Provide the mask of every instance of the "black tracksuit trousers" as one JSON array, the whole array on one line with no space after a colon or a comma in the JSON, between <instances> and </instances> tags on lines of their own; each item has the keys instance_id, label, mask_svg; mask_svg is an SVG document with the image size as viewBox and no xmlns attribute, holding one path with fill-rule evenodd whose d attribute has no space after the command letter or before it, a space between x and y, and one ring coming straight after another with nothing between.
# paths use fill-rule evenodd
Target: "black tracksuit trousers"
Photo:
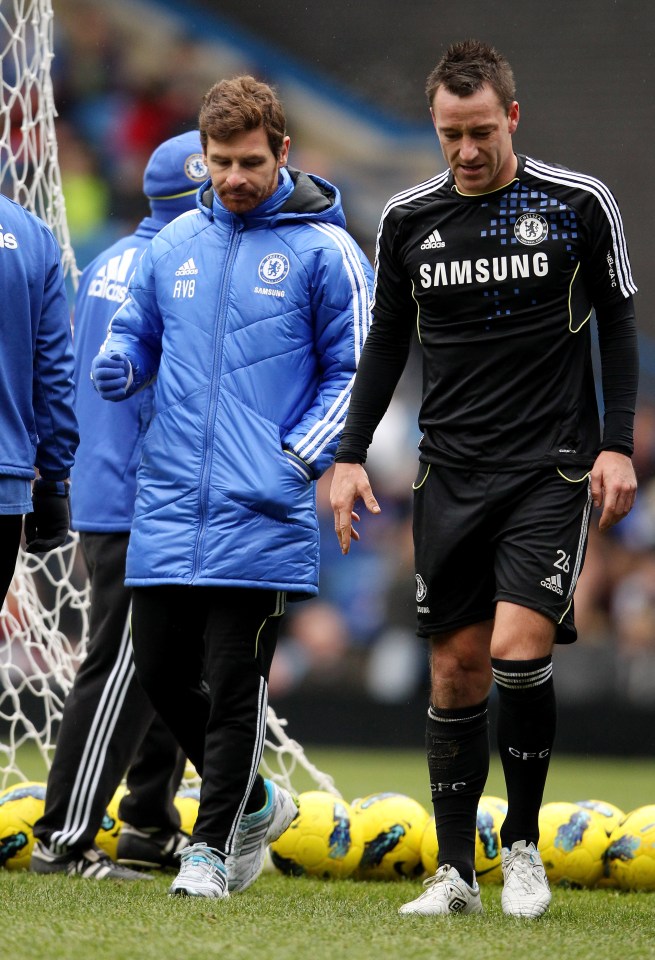
<instances>
[{"instance_id":1,"label":"black tracksuit trousers","mask_svg":"<svg viewBox=\"0 0 655 960\"><path fill-rule=\"evenodd\" d=\"M89 640L87 652L66 699L54 757L48 779L44 816L34 825L34 835L56 852L88 849L93 843L108 804L127 772L128 790L119 807L119 818L139 828L151 827L171 831L179 829L180 818L173 802L185 765L185 757L138 682L133 661L129 624L131 593L124 585L128 533L82 533L80 539L91 582Z\"/></svg>"},{"instance_id":2,"label":"black tracksuit trousers","mask_svg":"<svg viewBox=\"0 0 655 960\"><path fill-rule=\"evenodd\" d=\"M3 604L13 578L20 544L23 521L23 516L19 514L0 515L0 608Z\"/></svg>"},{"instance_id":3,"label":"black tracksuit trousers","mask_svg":"<svg viewBox=\"0 0 655 960\"><path fill-rule=\"evenodd\" d=\"M192 842L204 842L226 855L232 851L234 833L251 793L265 797L258 772L267 728L268 678L286 598L284 593L257 589L167 585L133 588L133 627L134 658L140 682L202 777L200 805Z\"/></svg>"}]
</instances>

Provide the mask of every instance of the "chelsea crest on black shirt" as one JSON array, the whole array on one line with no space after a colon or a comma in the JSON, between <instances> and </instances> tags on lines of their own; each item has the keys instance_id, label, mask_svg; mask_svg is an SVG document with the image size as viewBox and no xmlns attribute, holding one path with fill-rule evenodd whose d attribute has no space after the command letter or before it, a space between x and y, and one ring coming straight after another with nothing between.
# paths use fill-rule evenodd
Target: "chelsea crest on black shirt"
<instances>
[{"instance_id":1,"label":"chelsea crest on black shirt","mask_svg":"<svg viewBox=\"0 0 655 960\"><path fill-rule=\"evenodd\" d=\"M412 331L416 329L423 353L423 393L419 421L423 436L420 446L421 460L497 471L543 466L553 463L590 467L602 445L630 451L631 420L636 392L636 336L632 306L633 283L620 211L610 190L596 178L519 155L516 177L507 185L487 194L470 196L458 193L450 170L395 196L388 202L381 219L376 256L376 280L372 328L361 360L364 367L367 354L405 357ZM361 367L338 459L364 459L377 387ZM590 321L595 307L598 322L604 372L610 371L605 434L602 441L591 357Z\"/></svg>"}]
</instances>

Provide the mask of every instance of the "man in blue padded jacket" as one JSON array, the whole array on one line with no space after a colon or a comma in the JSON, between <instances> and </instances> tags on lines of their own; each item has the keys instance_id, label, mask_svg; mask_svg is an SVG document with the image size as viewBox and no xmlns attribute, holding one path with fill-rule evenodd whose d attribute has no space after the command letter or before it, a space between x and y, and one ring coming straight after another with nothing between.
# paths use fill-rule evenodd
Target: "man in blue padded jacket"
<instances>
[{"instance_id":1,"label":"man in blue padded jacket","mask_svg":"<svg viewBox=\"0 0 655 960\"><path fill-rule=\"evenodd\" d=\"M80 424L80 444L71 482L72 527L80 532L80 543L90 576L91 592L88 653L66 698L54 759L48 778L44 816L34 826L36 841L30 869L43 873L63 872L89 879L136 879L143 875L126 866L163 867L175 865L174 853L188 842L173 801L186 760L176 741L155 711L135 676L129 628L131 592L124 584L125 561L136 493L136 471L145 434L152 412L152 389L147 389L120 406L104 404L94 388L89 375L91 363L105 337L109 320L126 295L127 283L145 247L163 226L195 205L195 191L207 175L198 130L165 140L153 153L145 169L143 185L152 213L140 222L135 232L117 241L92 261L82 274L76 298L74 342L77 416ZM127 791L118 808L122 825L117 850L118 864L93 844L107 806L128 769Z\"/></svg>"},{"instance_id":2,"label":"man in blue padded jacket","mask_svg":"<svg viewBox=\"0 0 655 960\"><path fill-rule=\"evenodd\" d=\"M266 846L283 832L298 812L290 793L258 774L267 723L267 680L286 599L308 598L317 594L319 547L314 482L331 464L348 406L352 381L369 323L372 268L345 228L339 193L328 181L287 168L289 145L282 106L271 87L246 76L215 84L203 98L199 126L210 178L199 190L197 209L164 229L145 253L131 281L126 302L114 316L107 341L92 367L97 390L108 400L122 400L156 380L153 418L145 440L127 567L127 584L133 588L133 644L138 675L154 704L202 776L199 816L170 893L219 899L247 888L261 872Z\"/></svg>"}]
</instances>

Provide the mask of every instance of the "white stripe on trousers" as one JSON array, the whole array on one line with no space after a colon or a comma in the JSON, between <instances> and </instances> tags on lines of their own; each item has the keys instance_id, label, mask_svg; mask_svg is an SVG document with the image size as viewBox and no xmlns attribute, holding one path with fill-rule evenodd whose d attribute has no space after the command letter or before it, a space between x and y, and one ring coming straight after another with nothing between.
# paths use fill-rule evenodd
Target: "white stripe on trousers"
<instances>
[{"instance_id":1,"label":"white stripe on trousers","mask_svg":"<svg viewBox=\"0 0 655 960\"><path fill-rule=\"evenodd\" d=\"M247 786L226 840L226 852L228 856L232 851L234 837L256 778L266 742L268 702L268 688L266 680L261 676L258 694L257 723L257 731ZM269 616L280 617L286 612L286 591L278 591L276 595L276 602L274 612ZM258 637L270 617L266 617L258 633Z\"/></svg>"},{"instance_id":2,"label":"white stripe on trousers","mask_svg":"<svg viewBox=\"0 0 655 960\"><path fill-rule=\"evenodd\" d=\"M258 695L257 732L246 791L239 806L226 840L226 854L230 854L233 848L234 838L246 804L255 781L263 753L267 726L268 688L265 679L261 676Z\"/></svg>"},{"instance_id":3,"label":"white stripe on trousers","mask_svg":"<svg viewBox=\"0 0 655 960\"><path fill-rule=\"evenodd\" d=\"M90 727L76 778L71 793L65 821L62 830L53 832L48 845L57 850L74 845L88 826L90 811L105 762L108 747L120 715L129 686L135 674L130 633L130 608L116 660L107 680Z\"/></svg>"}]
</instances>

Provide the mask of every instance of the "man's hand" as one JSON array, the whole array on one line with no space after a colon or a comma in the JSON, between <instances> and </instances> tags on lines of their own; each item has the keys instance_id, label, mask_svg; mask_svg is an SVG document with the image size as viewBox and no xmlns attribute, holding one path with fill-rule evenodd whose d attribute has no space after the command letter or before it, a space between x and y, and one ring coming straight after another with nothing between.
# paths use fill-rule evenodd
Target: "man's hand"
<instances>
[{"instance_id":1,"label":"man's hand","mask_svg":"<svg viewBox=\"0 0 655 960\"><path fill-rule=\"evenodd\" d=\"M32 495L33 511L25 516L25 525L26 552L34 554L48 552L64 544L69 532L70 519L68 482L46 480L38 478L34 481Z\"/></svg>"},{"instance_id":2,"label":"man's hand","mask_svg":"<svg viewBox=\"0 0 655 960\"><path fill-rule=\"evenodd\" d=\"M369 511L374 514L379 514L381 509L374 495L366 472L362 464L352 463L336 463L330 491L330 500L334 513L336 533L344 556L349 552L351 539L359 541L359 534L352 524L359 521L360 517L354 510L356 499L361 498Z\"/></svg>"},{"instance_id":3,"label":"man's hand","mask_svg":"<svg viewBox=\"0 0 655 960\"><path fill-rule=\"evenodd\" d=\"M625 517L634 505L637 488L637 481L631 459L626 455L612 451L601 451L596 460L591 472L591 493L593 502L596 507L603 507L599 523L599 531L605 531Z\"/></svg>"},{"instance_id":4,"label":"man's hand","mask_svg":"<svg viewBox=\"0 0 655 960\"><path fill-rule=\"evenodd\" d=\"M96 356L92 362L91 373L91 378L97 391L103 399L114 401L125 399L127 389L132 380L132 369L128 358L123 354L115 352L110 355L103 353Z\"/></svg>"}]
</instances>

